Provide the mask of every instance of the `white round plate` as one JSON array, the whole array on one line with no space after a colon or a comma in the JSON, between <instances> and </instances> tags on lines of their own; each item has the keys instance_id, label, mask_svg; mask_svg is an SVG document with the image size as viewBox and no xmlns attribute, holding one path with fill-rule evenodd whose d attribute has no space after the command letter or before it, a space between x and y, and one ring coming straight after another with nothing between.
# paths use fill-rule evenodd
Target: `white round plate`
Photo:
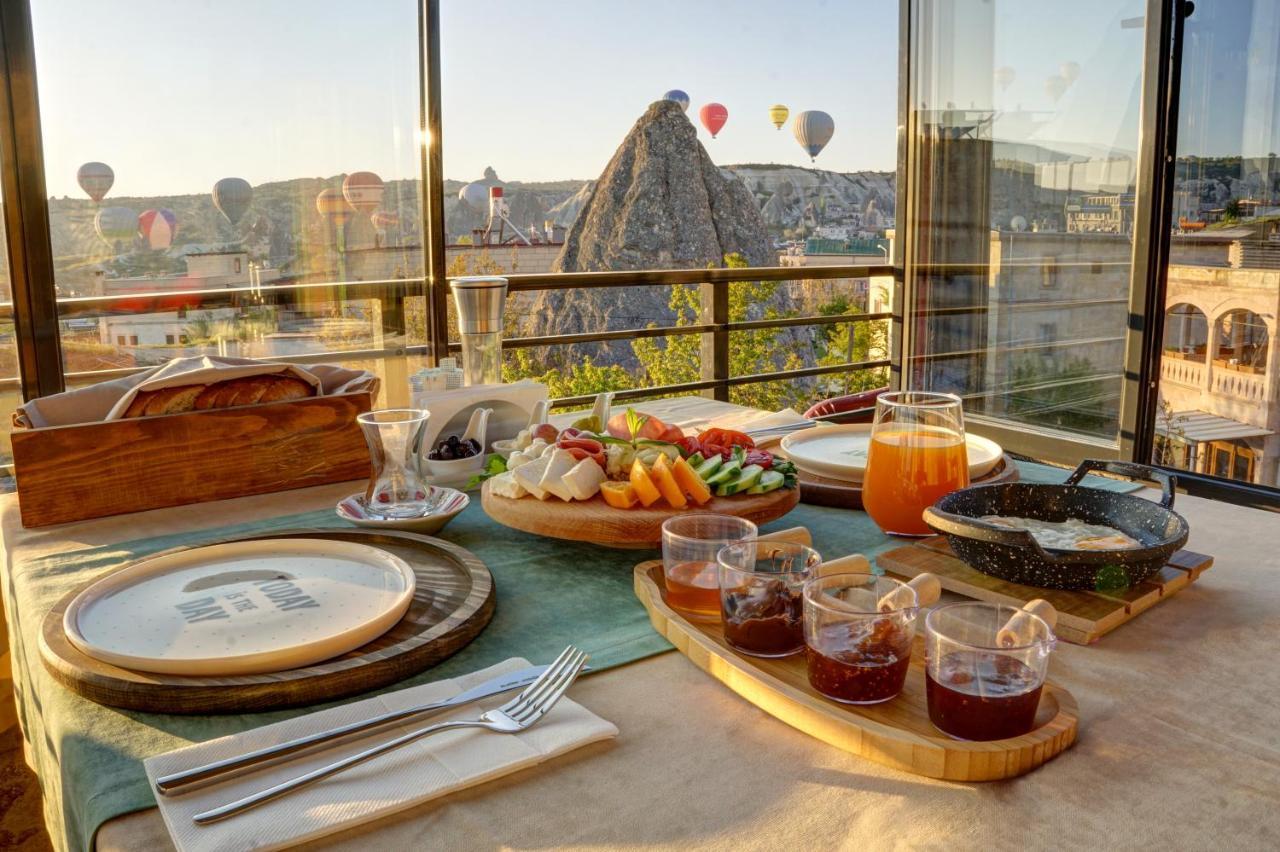
<instances>
[{"instance_id":1,"label":"white round plate","mask_svg":"<svg viewBox=\"0 0 1280 852\"><path fill-rule=\"evenodd\" d=\"M394 554L367 545L323 539L266 539L212 545L140 560L99 580L76 597L65 612L64 629L70 641L86 655L124 668L155 673L195 676L230 676L282 671L330 659L380 637L403 617L413 599L415 580L411 566Z\"/></svg>"},{"instance_id":2,"label":"white round plate","mask_svg":"<svg viewBox=\"0 0 1280 852\"><path fill-rule=\"evenodd\" d=\"M810 429L789 434L782 439L780 448L800 470L814 475L853 482L861 482L864 475L872 428L872 424L844 424ZM999 461L1003 454L1002 448L992 440L966 432L966 444L970 479L974 480L989 473Z\"/></svg>"},{"instance_id":3,"label":"white round plate","mask_svg":"<svg viewBox=\"0 0 1280 852\"><path fill-rule=\"evenodd\" d=\"M376 529L391 529L433 535L438 532L469 505L470 499L468 495L456 489L432 485L429 494L429 512L421 517L390 520L370 517L366 512L365 496L363 492L350 495L339 502L334 510L338 516L358 526Z\"/></svg>"}]
</instances>

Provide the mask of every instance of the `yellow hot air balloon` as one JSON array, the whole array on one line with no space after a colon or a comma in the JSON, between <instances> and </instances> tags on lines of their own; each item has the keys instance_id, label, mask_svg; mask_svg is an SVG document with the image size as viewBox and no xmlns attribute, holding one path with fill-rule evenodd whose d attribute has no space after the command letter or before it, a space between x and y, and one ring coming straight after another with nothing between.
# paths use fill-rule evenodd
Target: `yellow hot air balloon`
<instances>
[{"instance_id":1,"label":"yellow hot air balloon","mask_svg":"<svg viewBox=\"0 0 1280 852\"><path fill-rule=\"evenodd\" d=\"M780 104L776 104L769 108L769 116L776 129L780 129L786 122L789 115L789 110L787 106Z\"/></svg>"}]
</instances>

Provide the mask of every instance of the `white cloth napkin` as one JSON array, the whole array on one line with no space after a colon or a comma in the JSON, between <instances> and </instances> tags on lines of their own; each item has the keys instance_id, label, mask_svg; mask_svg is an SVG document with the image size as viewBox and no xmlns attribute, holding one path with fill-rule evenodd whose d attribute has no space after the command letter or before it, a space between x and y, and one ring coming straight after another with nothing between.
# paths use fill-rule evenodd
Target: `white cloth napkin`
<instances>
[{"instance_id":1,"label":"white cloth napkin","mask_svg":"<svg viewBox=\"0 0 1280 852\"><path fill-rule=\"evenodd\" d=\"M539 723L519 734L501 734L475 729L438 733L242 814L202 827L193 822L194 815L322 766L405 732L450 719L473 718L490 707L500 706L517 693L500 695L251 774L177 797L155 796L172 840L180 852L284 848L387 816L435 798L532 766L587 744L616 737L618 728L565 697ZM498 675L530 666L526 659L512 658L483 670L452 679L406 689L158 755L143 762L151 784L160 776L394 710L447 698Z\"/></svg>"}]
</instances>

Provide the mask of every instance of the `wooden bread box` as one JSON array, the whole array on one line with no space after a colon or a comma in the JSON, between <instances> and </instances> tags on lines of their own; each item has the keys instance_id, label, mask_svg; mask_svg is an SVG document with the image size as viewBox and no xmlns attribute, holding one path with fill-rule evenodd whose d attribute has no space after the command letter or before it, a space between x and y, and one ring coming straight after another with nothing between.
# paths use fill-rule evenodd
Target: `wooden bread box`
<instances>
[{"instance_id":1,"label":"wooden bread box","mask_svg":"<svg viewBox=\"0 0 1280 852\"><path fill-rule=\"evenodd\" d=\"M371 458L355 416L372 409L374 390L245 406L43 428L15 428L11 436L22 524L28 528L147 510L286 490L369 477Z\"/></svg>"}]
</instances>

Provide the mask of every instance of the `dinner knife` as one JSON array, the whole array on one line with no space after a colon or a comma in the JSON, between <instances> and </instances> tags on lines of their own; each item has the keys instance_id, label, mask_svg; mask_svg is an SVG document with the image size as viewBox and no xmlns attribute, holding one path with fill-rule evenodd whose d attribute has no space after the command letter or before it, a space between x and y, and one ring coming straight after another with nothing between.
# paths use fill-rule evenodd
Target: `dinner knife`
<instances>
[{"instance_id":1,"label":"dinner knife","mask_svg":"<svg viewBox=\"0 0 1280 852\"><path fill-rule=\"evenodd\" d=\"M448 699L395 711L263 748L255 751L163 776L156 780L155 788L158 793L169 796L178 795L218 782L233 773L237 776L283 762L337 743L350 740L421 715L438 712L529 685L547 669L546 665L529 667L512 673L500 675Z\"/></svg>"}]
</instances>

